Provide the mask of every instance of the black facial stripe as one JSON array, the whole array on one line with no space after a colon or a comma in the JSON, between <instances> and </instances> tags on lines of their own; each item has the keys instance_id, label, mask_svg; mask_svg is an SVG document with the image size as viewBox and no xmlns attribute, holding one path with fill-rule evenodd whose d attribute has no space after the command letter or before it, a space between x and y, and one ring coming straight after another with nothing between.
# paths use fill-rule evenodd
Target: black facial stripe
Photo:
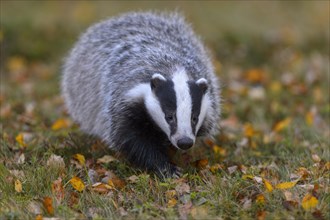
<instances>
[{"instance_id":1,"label":"black facial stripe","mask_svg":"<svg viewBox=\"0 0 330 220\"><path fill-rule=\"evenodd\" d=\"M169 79L159 84L157 87L153 88L153 90L159 102L162 109L165 114L165 119L170 126L171 135L175 133L177 129L176 111L177 107L176 102L176 96L174 88L174 84L172 80ZM173 120L169 120L169 119L170 114L171 116L172 114Z\"/></svg>"},{"instance_id":2,"label":"black facial stripe","mask_svg":"<svg viewBox=\"0 0 330 220\"><path fill-rule=\"evenodd\" d=\"M192 101L192 110L191 115L192 113L192 118L197 116L197 120L195 124L192 120L191 125L192 128L194 135L196 131L196 126L198 122L198 118L201 110L201 105L202 99L204 94L202 89L193 81L189 81L188 84Z\"/></svg>"}]
</instances>

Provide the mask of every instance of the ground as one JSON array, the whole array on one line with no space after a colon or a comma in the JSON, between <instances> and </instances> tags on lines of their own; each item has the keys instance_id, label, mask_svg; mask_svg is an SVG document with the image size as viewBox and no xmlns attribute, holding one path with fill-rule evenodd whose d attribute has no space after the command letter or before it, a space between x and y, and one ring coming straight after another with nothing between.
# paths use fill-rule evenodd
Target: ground
<instances>
[{"instance_id":1,"label":"ground","mask_svg":"<svg viewBox=\"0 0 330 220\"><path fill-rule=\"evenodd\" d=\"M203 9L195 2L154 2L121 3L117 2L43 2L1 1L1 20L0 37L1 49L0 126L1 130L0 161L0 219L65 219L69 218L118 219L330 219L330 159L329 140L330 136L329 71L329 1L301 2L256 2L249 4L234 2L208 2ZM80 33L90 24L105 17L139 7L143 9L171 9L177 6L182 10L206 43L212 55L215 70L221 81L222 110L219 135L202 141L192 151L173 154L173 161L183 167L183 177L176 179L160 179L150 173L135 169L111 151L99 139L83 134L67 113L59 89L59 84L62 60Z\"/></svg>"}]
</instances>

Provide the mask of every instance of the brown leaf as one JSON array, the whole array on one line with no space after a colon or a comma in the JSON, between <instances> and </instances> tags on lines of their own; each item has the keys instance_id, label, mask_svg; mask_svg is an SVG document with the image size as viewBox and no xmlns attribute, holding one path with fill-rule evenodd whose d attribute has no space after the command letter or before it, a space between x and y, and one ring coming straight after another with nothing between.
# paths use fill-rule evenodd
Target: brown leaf
<instances>
[{"instance_id":1,"label":"brown leaf","mask_svg":"<svg viewBox=\"0 0 330 220\"><path fill-rule=\"evenodd\" d=\"M257 219L258 220L264 220L266 217L266 211L262 210L263 211L258 211L257 213L257 217L256 215Z\"/></svg>"},{"instance_id":2,"label":"brown leaf","mask_svg":"<svg viewBox=\"0 0 330 220\"><path fill-rule=\"evenodd\" d=\"M199 169L203 169L206 168L207 164L208 166L208 160L206 159L200 159L202 160L198 160L193 163L195 167Z\"/></svg>"},{"instance_id":3,"label":"brown leaf","mask_svg":"<svg viewBox=\"0 0 330 220\"><path fill-rule=\"evenodd\" d=\"M266 77L264 76L266 76L266 72L262 69L256 68L252 69L251 69L245 72L244 77L246 81L253 83L261 83L265 82Z\"/></svg>"},{"instance_id":4,"label":"brown leaf","mask_svg":"<svg viewBox=\"0 0 330 220\"><path fill-rule=\"evenodd\" d=\"M183 183L179 183L175 188L175 189L179 195L182 195L186 193L190 193L190 186L188 184L181 182Z\"/></svg>"},{"instance_id":5,"label":"brown leaf","mask_svg":"<svg viewBox=\"0 0 330 220\"><path fill-rule=\"evenodd\" d=\"M57 180L53 181L53 182L51 186L53 195L55 196L57 203L58 204L60 204L64 198L65 194L64 192L64 188L62 184L62 179L60 176Z\"/></svg>"},{"instance_id":6,"label":"brown leaf","mask_svg":"<svg viewBox=\"0 0 330 220\"><path fill-rule=\"evenodd\" d=\"M48 197L44 197L43 204L47 212L51 215L55 214L54 213L54 210L53 205L52 198Z\"/></svg>"}]
</instances>

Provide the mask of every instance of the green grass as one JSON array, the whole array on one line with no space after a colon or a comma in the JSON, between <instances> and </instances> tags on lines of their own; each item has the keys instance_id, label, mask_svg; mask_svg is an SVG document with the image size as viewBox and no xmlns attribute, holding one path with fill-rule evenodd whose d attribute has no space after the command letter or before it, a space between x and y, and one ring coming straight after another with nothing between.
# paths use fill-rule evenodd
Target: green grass
<instances>
[{"instance_id":1,"label":"green grass","mask_svg":"<svg viewBox=\"0 0 330 220\"><path fill-rule=\"evenodd\" d=\"M225 2L206 2L202 10L198 2L138 2L122 3L88 2L18 2L1 2L1 49L0 126L1 130L0 149L0 219L33 219L40 213L43 217L109 219L236 219L269 219L330 219L330 187L330 159L329 140L330 136L329 71L329 3L324 1L308 2L255 2L251 3ZM173 159L184 168L182 178L161 180L151 174L135 169L121 159L107 164L96 164L97 159L105 155L116 155L97 139L83 134L75 124L54 132L52 125L57 119L68 118L59 90L60 71L61 61L81 31L94 21L138 7L142 9L174 9L177 5L183 11L210 48L213 55L217 73L222 83L222 112L221 133L215 137L214 143L202 143L187 153L177 153ZM105 194L94 192L88 172L95 169L101 180L105 171L110 171L125 183L122 187L115 183L115 189L108 190ZM276 184L296 180L302 167L308 172L301 178L294 187L286 190L275 189ZM60 176L62 180L64 199L56 203L56 196L52 190L52 185ZM302 207L302 200L309 192L318 200L317 206L308 211ZM77 192L69 182L74 175L80 177L87 187L83 192ZM65 164L64 168L46 164L52 154L60 155ZM265 178L274 186L273 192L268 192L264 183L246 177L246 175ZM44 197L52 197L54 213L50 214L43 205ZM76 153L84 155L87 164L81 167L73 158ZM23 148L15 139L21 132L28 138ZM288 118L292 120L282 129L274 129L280 122ZM247 73L254 68L261 80L253 80ZM18 179L22 184L22 192L16 192L14 182ZM287 201L284 191L292 193L291 206ZM252 125L253 133L250 137L246 131L247 124ZM207 166L195 165L202 159L207 159ZM266 201L258 203L257 199L261 193ZM213 149L214 145L220 146L221 154ZM23 154L25 159L20 164L19 159ZM130 181L131 176L136 176L136 180ZM252 95L253 91L257 91L258 96ZM17 12L21 16L11 16ZM213 172L214 165L219 167Z\"/></svg>"}]
</instances>

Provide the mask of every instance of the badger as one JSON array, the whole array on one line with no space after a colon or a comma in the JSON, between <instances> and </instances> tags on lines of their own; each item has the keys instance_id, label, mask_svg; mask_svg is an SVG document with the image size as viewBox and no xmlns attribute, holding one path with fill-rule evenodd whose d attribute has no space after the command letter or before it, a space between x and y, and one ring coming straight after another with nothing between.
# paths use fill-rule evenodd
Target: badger
<instances>
[{"instance_id":1,"label":"badger","mask_svg":"<svg viewBox=\"0 0 330 220\"><path fill-rule=\"evenodd\" d=\"M131 164L142 169L155 173L160 176L173 177L180 175L181 169L172 163L167 151L171 147L185 151L193 146L199 137L210 137L218 131L218 123L220 111L220 100L218 80L214 72L209 53L180 13L131 12L101 22L91 26L82 35L69 54L65 59L61 84L63 97L69 113L74 121L78 123L83 131L100 138L115 151L123 155Z\"/></svg>"}]
</instances>

